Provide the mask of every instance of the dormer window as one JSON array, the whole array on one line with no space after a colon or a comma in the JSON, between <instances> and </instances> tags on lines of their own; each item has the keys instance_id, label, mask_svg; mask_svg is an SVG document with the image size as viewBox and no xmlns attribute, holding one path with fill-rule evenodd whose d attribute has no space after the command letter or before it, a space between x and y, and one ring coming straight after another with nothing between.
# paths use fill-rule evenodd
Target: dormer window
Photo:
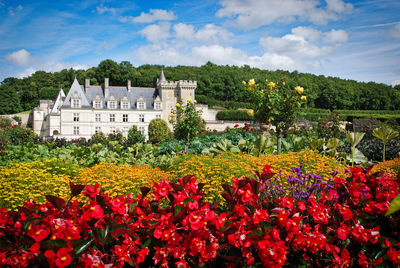
<instances>
[{"instance_id":1,"label":"dormer window","mask_svg":"<svg viewBox=\"0 0 400 268\"><path fill-rule=\"evenodd\" d=\"M80 100L78 99L72 99L72 105L71 103L72 107L73 108L80 108Z\"/></svg>"},{"instance_id":2,"label":"dormer window","mask_svg":"<svg viewBox=\"0 0 400 268\"><path fill-rule=\"evenodd\" d=\"M146 109L146 105L145 100L143 97L139 97L137 101L137 109L140 110L144 110Z\"/></svg>"},{"instance_id":3,"label":"dormer window","mask_svg":"<svg viewBox=\"0 0 400 268\"><path fill-rule=\"evenodd\" d=\"M121 108L124 109L128 109L130 108L130 104L129 99L127 96L123 96L125 97L121 98Z\"/></svg>"},{"instance_id":4,"label":"dormer window","mask_svg":"<svg viewBox=\"0 0 400 268\"><path fill-rule=\"evenodd\" d=\"M160 110L162 109L161 106L162 108L161 104L161 100L159 96L157 96L157 97L154 101L154 109L156 110Z\"/></svg>"},{"instance_id":5,"label":"dormer window","mask_svg":"<svg viewBox=\"0 0 400 268\"><path fill-rule=\"evenodd\" d=\"M109 108L107 109L116 109L117 107L117 101L115 97L113 96L111 96L108 101L107 107Z\"/></svg>"},{"instance_id":6,"label":"dormer window","mask_svg":"<svg viewBox=\"0 0 400 268\"><path fill-rule=\"evenodd\" d=\"M103 105L102 98L98 95L97 94L93 100L93 108L98 109L102 109L103 107Z\"/></svg>"},{"instance_id":7,"label":"dormer window","mask_svg":"<svg viewBox=\"0 0 400 268\"><path fill-rule=\"evenodd\" d=\"M121 103L122 109L129 109L129 102L123 101Z\"/></svg>"},{"instance_id":8,"label":"dormer window","mask_svg":"<svg viewBox=\"0 0 400 268\"><path fill-rule=\"evenodd\" d=\"M116 101L109 101L108 104L108 108L111 109L116 109Z\"/></svg>"}]
</instances>

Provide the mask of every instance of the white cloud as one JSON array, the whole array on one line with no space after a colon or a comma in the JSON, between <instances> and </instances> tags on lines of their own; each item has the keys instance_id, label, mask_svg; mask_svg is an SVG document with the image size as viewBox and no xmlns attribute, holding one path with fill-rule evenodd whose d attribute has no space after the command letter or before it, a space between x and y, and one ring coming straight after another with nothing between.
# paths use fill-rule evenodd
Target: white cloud
<instances>
[{"instance_id":1,"label":"white cloud","mask_svg":"<svg viewBox=\"0 0 400 268\"><path fill-rule=\"evenodd\" d=\"M309 27L296 27L298 28L294 28L291 30L294 35L303 37L311 42L314 42L318 40L321 36L321 32L313 28Z\"/></svg>"},{"instance_id":2,"label":"white cloud","mask_svg":"<svg viewBox=\"0 0 400 268\"><path fill-rule=\"evenodd\" d=\"M302 58L315 58L332 52L334 47L322 46L324 47L319 47L316 45L307 41L304 37L292 34L288 34L282 37L274 37L268 36L264 38L260 38L260 43L266 51L286 55L290 55Z\"/></svg>"},{"instance_id":3,"label":"white cloud","mask_svg":"<svg viewBox=\"0 0 400 268\"><path fill-rule=\"evenodd\" d=\"M196 39L201 42L210 44L211 43L213 44L230 40L232 38L233 34L230 32L221 27L211 24L206 24L202 29L198 30L195 36Z\"/></svg>"},{"instance_id":4,"label":"white cloud","mask_svg":"<svg viewBox=\"0 0 400 268\"><path fill-rule=\"evenodd\" d=\"M400 39L400 23L398 23L390 30L390 34L395 38L396 38Z\"/></svg>"},{"instance_id":5,"label":"white cloud","mask_svg":"<svg viewBox=\"0 0 400 268\"><path fill-rule=\"evenodd\" d=\"M351 12L352 8L352 4L347 4L340 0L327 0L327 5L325 9L319 7L319 1L311 0L262 0L222 0L221 2L222 8L217 11L217 17L230 17L236 20L236 23L243 28L253 29L265 25L271 24L275 22L291 22L297 19L304 20L308 20L316 24L325 24L330 20L336 20L339 18L339 14L344 13Z\"/></svg>"},{"instance_id":6,"label":"white cloud","mask_svg":"<svg viewBox=\"0 0 400 268\"><path fill-rule=\"evenodd\" d=\"M288 56L283 55L279 55L275 53L266 53L260 56L249 56L248 53L240 49L234 48L229 46L225 47L220 45L206 45L196 46L192 48L183 48L172 45L149 45L139 48L135 53L135 61L139 64L143 64L147 63L154 64L161 64L170 66L177 65L194 65L198 66L204 64L208 61L218 64L224 64L243 66L241 65L247 64L254 67L273 70L279 69L290 70L301 70L303 69L302 65Z\"/></svg>"},{"instance_id":7,"label":"white cloud","mask_svg":"<svg viewBox=\"0 0 400 268\"><path fill-rule=\"evenodd\" d=\"M283 55L289 55L298 58L315 58L329 54L339 47L338 43L343 43L347 41L348 35L344 30L332 30L329 32L322 32L310 27L298 27L291 29L292 34L287 34L281 37L275 37L267 36L259 39L259 43L265 50L267 52L277 53ZM320 41L327 43L332 43L337 45L322 46ZM320 63L313 63L315 66Z\"/></svg>"},{"instance_id":8,"label":"white cloud","mask_svg":"<svg viewBox=\"0 0 400 268\"><path fill-rule=\"evenodd\" d=\"M329 32L324 33L324 41L328 43L342 43L347 42L348 38L348 33L343 30L337 30L333 29Z\"/></svg>"},{"instance_id":9,"label":"white cloud","mask_svg":"<svg viewBox=\"0 0 400 268\"><path fill-rule=\"evenodd\" d=\"M24 49L22 49L17 51L16 51L9 54L5 56L7 61L8 61L13 64L20 66L25 66L29 64L32 59L30 52Z\"/></svg>"},{"instance_id":10,"label":"white cloud","mask_svg":"<svg viewBox=\"0 0 400 268\"><path fill-rule=\"evenodd\" d=\"M352 4L346 3L345 3L341 0L326 0L327 4L327 9L338 13L348 13L352 11L353 9L353 8Z\"/></svg>"},{"instance_id":11,"label":"white cloud","mask_svg":"<svg viewBox=\"0 0 400 268\"><path fill-rule=\"evenodd\" d=\"M140 16L136 17L133 18L133 21L139 23L151 23L157 21L167 21L176 19L176 17L172 11L168 11L160 9L150 9L150 12L148 13L141 12Z\"/></svg>"},{"instance_id":12,"label":"white cloud","mask_svg":"<svg viewBox=\"0 0 400 268\"><path fill-rule=\"evenodd\" d=\"M400 80L394 80L391 84L393 87L397 85L400 85Z\"/></svg>"},{"instance_id":13,"label":"white cloud","mask_svg":"<svg viewBox=\"0 0 400 268\"><path fill-rule=\"evenodd\" d=\"M27 68L16 76L19 78L27 77L39 70L49 72L57 72L62 70L71 68L75 70L83 69L85 70L89 68L90 67L86 65L76 64L67 63L55 62L50 61L48 62L40 63L35 66Z\"/></svg>"},{"instance_id":14,"label":"white cloud","mask_svg":"<svg viewBox=\"0 0 400 268\"><path fill-rule=\"evenodd\" d=\"M189 40L193 40L195 32L194 27L195 26L187 24L181 23L177 23L179 24L175 24L173 27L175 34L176 38L180 39Z\"/></svg>"},{"instance_id":15,"label":"white cloud","mask_svg":"<svg viewBox=\"0 0 400 268\"><path fill-rule=\"evenodd\" d=\"M170 24L168 23L162 23L160 24L155 24L149 25L140 31L140 34L144 36L147 40L153 43L157 43L158 42L163 41L169 37L170 35Z\"/></svg>"},{"instance_id":16,"label":"white cloud","mask_svg":"<svg viewBox=\"0 0 400 268\"><path fill-rule=\"evenodd\" d=\"M16 8L10 7L8 8L8 12L10 16L15 16L16 14L16 12L20 11L24 8L20 5L19 4Z\"/></svg>"},{"instance_id":17,"label":"white cloud","mask_svg":"<svg viewBox=\"0 0 400 268\"><path fill-rule=\"evenodd\" d=\"M221 42L225 42L231 40L234 35L232 33L221 27L213 24L207 24L196 32L193 25L188 24L178 23L173 26L176 38L178 39L192 41L197 41L206 44L217 44Z\"/></svg>"},{"instance_id":18,"label":"white cloud","mask_svg":"<svg viewBox=\"0 0 400 268\"><path fill-rule=\"evenodd\" d=\"M96 7L96 9L97 13L101 15L101 14L110 13L115 16L116 14L116 9L114 8L105 7L102 3L101 5Z\"/></svg>"}]
</instances>

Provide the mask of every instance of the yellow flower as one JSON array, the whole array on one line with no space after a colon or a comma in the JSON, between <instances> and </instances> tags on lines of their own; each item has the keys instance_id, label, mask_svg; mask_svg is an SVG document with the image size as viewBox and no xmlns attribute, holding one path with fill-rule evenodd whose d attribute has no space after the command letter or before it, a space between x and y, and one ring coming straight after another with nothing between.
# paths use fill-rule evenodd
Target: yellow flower
<instances>
[{"instance_id":1,"label":"yellow flower","mask_svg":"<svg viewBox=\"0 0 400 268\"><path fill-rule=\"evenodd\" d=\"M264 93L264 90L260 90L260 93Z\"/></svg>"},{"instance_id":2,"label":"yellow flower","mask_svg":"<svg viewBox=\"0 0 400 268\"><path fill-rule=\"evenodd\" d=\"M197 101L195 100L192 101L194 102L192 103L197 104Z\"/></svg>"},{"instance_id":3,"label":"yellow flower","mask_svg":"<svg viewBox=\"0 0 400 268\"><path fill-rule=\"evenodd\" d=\"M172 113L169 113L168 116L172 116Z\"/></svg>"},{"instance_id":4,"label":"yellow flower","mask_svg":"<svg viewBox=\"0 0 400 268\"><path fill-rule=\"evenodd\" d=\"M275 83L271 81L268 85L272 91L273 86L274 88L276 84Z\"/></svg>"},{"instance_id":5,"label":"yellow flower","mask_svg":"<svg viewBox=\"0 0 400 268\"><path fill-rule=\"evenodd\" d=\"M307 97L303 95L302 97L301 95L301 100L304 101L308 100L307 99Z\"/></svg>"},{"instance_id":6,"label":"yellow flower","mask_svg":"<svg viewBox=\"0 0 400 268\"><path fill-rule=\"evenodd\" d=\"M189 97L187 100L188 104L189 103L192 101Z\"/></svg>"},{"instance_id":7,"label":"yellow flower","mask_svg":"<svg viewBox=\"0 0 400 268\"><path fill-rule=\"evenodd\" d=\"M298 94L302 94L304 92L304 88L299 86L296 86L295 88L295 92L296 90Z\"/></svg>"},{"instance_id":8,"label":"yellow flower","mask_svg":"<svg viewBox=\"0 0 400 268\"><path fill-rule=\"evenodd\" d=\"M247 114L251 117L255 116L254 115L254 110L253 109L249 109L248 111L247 109Z\"/></svg>"},{"instance_id":9,"label":"yellow flower","mask_svg":"<svg viewBox=\"0 0 400 268\"><path fill-rule=\"evenodd\" d=\"M250 86L251 86L255 85L255 80L254 79L250 79L248 83L249 85Z\"/></svg>"},{"instance_id":10,"label":"yellow flower","mask_svg":"<svg viewBox=\"0 0 400 268\"><path fill-rule=\"evenodd\" d=\"M178 103L177 102L176 107L180 108L178 107L180 107L182 106Z\"/></svg>"},{"instance_id":11,"label":"yellow flower","mask_svg":"<svg viewBox=\"0 0 400 268\"><path fill-rule=\"evenodd\" d=\"M172 121L172 117L169 117L168 120L171 121Z\"/></svg>"},{"instance_id":12,"label":"yellow flower","mask_svg":"<svg viewBox=\"0 0 400 268\"><path fill-rule=\"evenodd\" d=\"M242 81L242 84L245 85L246 85L246 81Z\"/></svg>"}]
</instances>

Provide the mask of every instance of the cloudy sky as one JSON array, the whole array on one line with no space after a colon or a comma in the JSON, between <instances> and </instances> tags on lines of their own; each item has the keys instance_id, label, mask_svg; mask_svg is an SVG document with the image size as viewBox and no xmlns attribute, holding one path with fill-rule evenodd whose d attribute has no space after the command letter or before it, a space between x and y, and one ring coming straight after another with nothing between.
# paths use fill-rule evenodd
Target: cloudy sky
<instances>
[{"instance_id":1,"label":"cloudy sky","mask_svg":"<svg viewBox=\"0 0 400 268\"><path fill-rule=\"evenodd\" d=\"M272 70L280 69L326 75L361 81L375 81L391 85L400 84L400 0L250 0L152 1L72 0L34 1L0 0L0 81L7 77L25 77L38 70L57 71L66 68L84 69L98 65L103 59L112 59L118 62L126 60L137 66L144 64L161 64L166 66L185 65L202 65L208 61L215 63L241 66L245 64L255 67Z\"/></svg>"}]
</instances>

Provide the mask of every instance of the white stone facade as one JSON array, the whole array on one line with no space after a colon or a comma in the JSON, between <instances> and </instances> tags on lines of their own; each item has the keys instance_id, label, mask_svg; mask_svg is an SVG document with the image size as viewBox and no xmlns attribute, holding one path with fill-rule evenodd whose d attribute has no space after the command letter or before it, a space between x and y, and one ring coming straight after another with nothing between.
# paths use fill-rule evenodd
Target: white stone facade
<instances>
[{"instance_id":1,"label":"white stone facade","mask_svg":"<svg viewBox=\"0 0 400 268\"><path fill-rule=\"evenodd\" d=\"M84 138L88 139L97 132L108 134L118 131L126 136L130 128L134 125L147 137L147 132L150 121L156 118L161 118L168 122L168 115L180 99L185 103L190 99L195 100L195 90L197 86L197 81L167 81L162 70L160 78L157 81L157 88L132 87L129 80L126 86L109 86L109 81L107 77L103 86L94 86L90 85L90 80L86 79L85 86L81 86L76 79L74 81L67 95L61 89L56 101L40 100L40 106L33 109L33 130L40 136L46 138L63 138L70 139Z\"/></svg>"}]
</instances>

